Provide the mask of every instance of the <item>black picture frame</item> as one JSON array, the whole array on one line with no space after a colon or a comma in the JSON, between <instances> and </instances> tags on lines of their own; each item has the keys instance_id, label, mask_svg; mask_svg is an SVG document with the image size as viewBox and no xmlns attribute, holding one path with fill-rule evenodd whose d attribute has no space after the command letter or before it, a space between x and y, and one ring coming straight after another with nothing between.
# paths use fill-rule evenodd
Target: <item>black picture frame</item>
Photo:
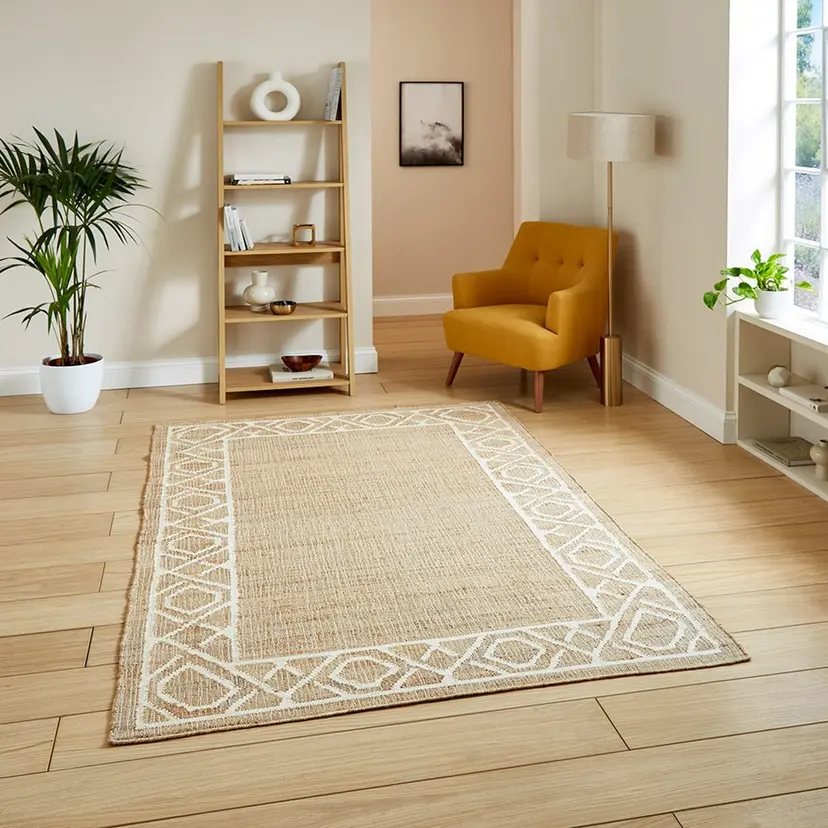
<instances>
[{"instance_id":1,"label":"black picture frame","mask_svg":"<svg viewBox=\"0 0 828 828\"><path fill-rule=\"evenodd\" d=\"M401 81L399 85L399 166L404 167L419 167L438 166L461 167L465 162L465 84L461 81Z\"/></svg>"}]
</instances>

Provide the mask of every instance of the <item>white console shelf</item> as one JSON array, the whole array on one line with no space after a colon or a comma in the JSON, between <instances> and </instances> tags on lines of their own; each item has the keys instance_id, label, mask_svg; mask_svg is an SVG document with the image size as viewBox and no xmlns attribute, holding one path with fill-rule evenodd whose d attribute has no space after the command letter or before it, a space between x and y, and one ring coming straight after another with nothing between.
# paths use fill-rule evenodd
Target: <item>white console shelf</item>
<instances>
[{"instance_id":1,"label":"white console shelf","mask_svg":"<svg viewBox=\"0 0 828 828\"><path fill-rule=\"evenodd\" d=\"M782 365L813 382L828 383L828 326L796 317L783 321L761 319L753 311L741 310L735 313L736 335L736 390L737 442L744 449L822 498L828 501L828 482L817 480L813 465L788 467L759 451L754 445L755 438L801 436L813 442L828 438L828 415L815 412L780 394L767 380L768 369L775 365Z\"/></svg>"}]
</instances>

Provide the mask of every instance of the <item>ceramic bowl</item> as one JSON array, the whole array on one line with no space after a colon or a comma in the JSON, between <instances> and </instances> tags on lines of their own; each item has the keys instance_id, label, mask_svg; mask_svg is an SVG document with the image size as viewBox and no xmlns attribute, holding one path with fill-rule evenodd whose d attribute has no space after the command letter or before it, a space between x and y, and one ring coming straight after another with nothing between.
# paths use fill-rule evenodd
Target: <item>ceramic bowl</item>
<instances>
[{"instance_id":1,"label":"ceramic bowl","mask_svg":"<svg viewBox=\"0 0 828 828\"><path fill-rule=\"evenodd\" d=\"M322 355L304 355L300 356L282 356L282 361L289 370L296 372L306 371L310 370L318 365L322 359Z\"/></svg>"},{"instance_id":2,"label":"ceramic bowl","mask_svg":"<svg viewBox=\"0 0 828 828\"><path fill-rule=\"evenodd\" d=\"M270 302L269 306L272 314L277 315L290 315L296 310L296 302L291 300L278 300L276 301Z\"/></svg>"}]
</instances>

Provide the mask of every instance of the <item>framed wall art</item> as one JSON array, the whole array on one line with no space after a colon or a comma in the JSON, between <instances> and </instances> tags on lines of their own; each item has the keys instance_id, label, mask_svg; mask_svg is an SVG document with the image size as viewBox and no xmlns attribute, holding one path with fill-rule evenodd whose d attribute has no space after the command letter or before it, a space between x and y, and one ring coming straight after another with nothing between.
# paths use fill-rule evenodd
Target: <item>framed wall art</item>
<instances>
[{"instance_id":1,"label":"framed wall art","mask_svg":"<svg viewBox=\"0 0 828 828\"><path fill-rule=\"evenodd\" d=\"M464 82L402 81L400 85L400 166L410 167L427 166L463 166L464 159Z\"/></svg>"}]
</instances>

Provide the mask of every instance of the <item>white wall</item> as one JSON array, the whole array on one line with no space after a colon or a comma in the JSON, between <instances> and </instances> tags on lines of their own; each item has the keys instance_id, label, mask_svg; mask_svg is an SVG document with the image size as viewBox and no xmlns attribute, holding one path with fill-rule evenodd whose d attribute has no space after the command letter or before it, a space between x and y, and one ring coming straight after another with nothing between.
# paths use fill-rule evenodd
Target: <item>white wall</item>
<instances>
[{"instance_id":1,"label":"white wall","mask_svg":"<svg viewBox=\"0 0 828 828\"><path fill-rule=\"evenodd\" d=\"M746 266L752 251L758 248L766 255L771 251L780 249L779 185L780 61L779 25L781 0L730 0L730 72L728 195L728 241L727 266ZM727 405L728 411L734 409L735 369L735 327L729 323Z\"/></svg>"},{"instance_id":2,"label":"white wall","mask_svg":"<svg viewBox=\"0 0 828 828\"><path fill-rule=\"evenodd\" d=\"M648 163L617 165L616 222L622 236L619 254L617 303L626 354L634 360L640 385L664 377L661 390L710 417L723 419L727 401L726 314L705 309L701 298L728 259L728 92L729 4L723 0L597 0L601 60L595 109L651 113L659 116L659 158ZM596 203L604 210L603 182L596 180Z\"/></svg>"},{"instance_id":3,"label":"white wall","mask_svg":"<svg viewBox=\"0 0 828 828\"><path fill-rule=\"evenodd\" d=\"M375 307L376 316L434 312L450 309L452 274L496 267L504 261L514 235L514 212L512 16L512 0L374 0L372 23L373 107L373 252ZM461 80L465 82L464 166L455 168L407 168L399 166L399 82L407 80ZM497 117L493 117L492 101L497 101Z\"/></svg>"},{"instance_id":4,"label":"white wall","mask_svg":"<svg viewBox=\"0 0 828 828\"><path fill-rule=\"evenodd\" d=\"M256 74L279 68L303 91L303 113L320 116L329 66L339 60L348 61L350 121L351 233L357 347L371 347L371 239L370 0L234 0L146 0L117 6L100 0L55 3L50 0L29 0L4 6L3 29L21 36L6 37L0 55L0 77L5 78L0 120L0 136L29 135L30 125L79 132L83 140L108 139L126 146L125 157L145 175L151 188L143 199L162 214L142 216L143 248L118 249L102 264L113 272L99 278L103 288L92 300L87 347L116 362L204 359L216 357L216 133L215 60L229 61L235 87L227 91L237 112L243 110L247 86ZM0 394L4 369L32 367L55 347L40 324L25 332L16 320L0 321ZM34 276L22 272L0 275L0 308L3 312L45 299L45 289ZM320 196L314 201L298 200L258 230L280 236L289 231L290 217L301 215L325 223ZM318 147L292 137L277 167L313 168ZM294 350L306 342L319 342L319 331L291 327L294 338L280 343L238 343L239 350ZM0 239L31 227L30 216L22 209L0 219ZM301 293L303 283L288 282L286 290ZM237 164L253 163L240 149ZM242 271L238 287L248 279Z\"/></svg>"},{"instance_id":5,"label":"white wall","mask_svg":"<svg viewBox=\"0 0 828 828\"><path fill-rule=\"evenodd\" d=\"M589 0L530 0L524 36L528 38L533 34L538 41L539 69L536 82L538 89L537 120L539 124L539 211L541 220L589 224L595 223L596 213L593 198L593 170L591 164L567 159L567 116L569 112L593 109L596 74L595 25L594 3ZM530 70L525 68L527 78L533 78Z\"/></svg>"}]
</instances>

